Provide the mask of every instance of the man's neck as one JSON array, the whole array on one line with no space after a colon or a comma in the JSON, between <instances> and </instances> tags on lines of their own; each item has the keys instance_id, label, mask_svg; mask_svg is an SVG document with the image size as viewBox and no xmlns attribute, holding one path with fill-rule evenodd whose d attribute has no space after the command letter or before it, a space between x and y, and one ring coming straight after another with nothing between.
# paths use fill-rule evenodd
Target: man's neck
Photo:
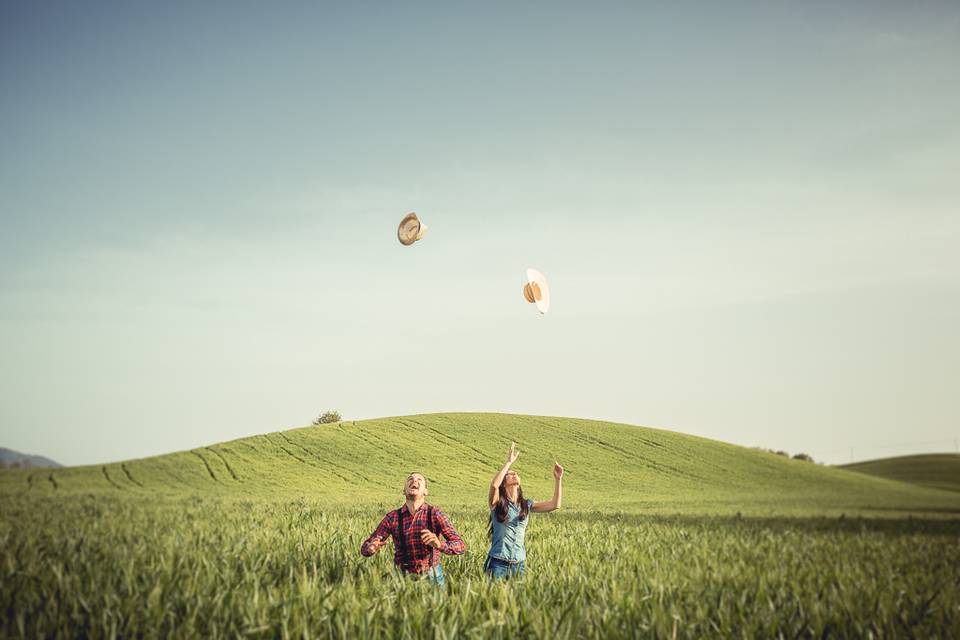
<instances>
[{"instance_id":1,"label":"man's neck","mask_svg":"<svg viewBox=\"0 0 960 640\"><path fill-rule=\"evenodd\" d=\"M514 486L510 486L506 488L506 492L508 499L512 502L517 502L518 498L518 488L515 484Z\"/></svg>"},{"instance_id":2,"label":"man's neck","mask_svg":"<svg viewBox=\"0 0 960 640\"><path fill-rule=\"evenodd\" d=\"M406 506L409 513L413 514L425 503L425 499L421 496L415 498L407 496L406 499Z\"/></svg>"}]
</instances>

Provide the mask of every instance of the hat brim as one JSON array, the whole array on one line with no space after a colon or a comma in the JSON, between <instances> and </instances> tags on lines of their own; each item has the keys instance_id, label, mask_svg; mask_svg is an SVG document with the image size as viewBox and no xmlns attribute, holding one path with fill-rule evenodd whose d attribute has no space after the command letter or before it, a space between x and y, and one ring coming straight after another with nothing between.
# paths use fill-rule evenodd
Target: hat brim
<instances>
[{"instance_id":1,"label":"hat brim","mask_svg":"<svg viewBox=\"0 0 960 640\"><path fill-rule=\"evenodd\" d=\"M415 213L408 213L401 221L398 227L397 233L398 241L405 246L409 246L421 238L425 229L421 229L422 225Z\"/></svg>"},{"instance_id":2,"label":"hat brim","mask_svg":"<svg viewBox=\"0 0 960 640\"><path fill-rule=\"evenodd\" d=\"M541 299L534 301L539 313L544 314L549 310L550 304L550 289L545 277L537 269L528 268L526 273L528 283L536 283L541 293Z\"/></svg>"}]
</instances>

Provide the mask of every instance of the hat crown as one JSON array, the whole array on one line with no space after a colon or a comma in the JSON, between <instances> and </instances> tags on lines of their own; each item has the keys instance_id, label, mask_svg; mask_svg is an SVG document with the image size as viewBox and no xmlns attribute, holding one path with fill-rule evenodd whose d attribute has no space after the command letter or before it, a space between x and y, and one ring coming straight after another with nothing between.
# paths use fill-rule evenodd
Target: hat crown
<instances>
[{"instance_id":1,"label":"hat crown","mask_svg":"<svg viewBox=\"0 0 960 640\"><path fill-rule=\"evenodd\" d=\"M411 212L406 215L401 221L398 227L397 235L401 244L408 246L421 239L426 230L426 225L423 225L417 217L415 213Z\"/></svg>"},{"instance_id":2,"label":"hat crown","mask_svg":"<svg viewBox=\"0 0 960 640\"><path fill-rule=\"evenodd\" d=\"M532 303L536 304L538 310L542 315L548 311L550 304L550 293L548 284L545 277L537 269L527 268L527 280L523 289L523 294L528 303Z\"/></svg>"}]
</instances>

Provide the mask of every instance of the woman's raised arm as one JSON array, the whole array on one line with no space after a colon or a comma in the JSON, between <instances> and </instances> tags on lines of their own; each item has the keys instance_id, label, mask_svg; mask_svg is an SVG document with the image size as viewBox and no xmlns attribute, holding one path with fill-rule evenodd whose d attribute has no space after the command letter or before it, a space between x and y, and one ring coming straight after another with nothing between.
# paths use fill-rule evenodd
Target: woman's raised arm
<instances>
[{"instance_id":1,"label":"woman's raised arm","mask_svg":"<svg viewBox=\"0 0 960 640\"><path fill-rule=\"evenodd\" d=\"M519 451L517 451L515 442L512 442L507 454L507 460L492 480L489 488L488 497L488 504L490 508L495 507L499 496L498 494L500 486L511 465L516 461L519 455Z\"/></svg>"},{"instance_id":2,"label":"woman's raised arm","mask_svg":"<svg viewBox=\"0 0 960 640\"><path fill-rule=\"evenodd\" d=\"M564 472L563 467L556 461L553 472L555 479L555 486L553 499L548 502L535 502L532 506L533 512L549 512L561 508L562 502L562 479Z\"/></svg>"}]
</instances>

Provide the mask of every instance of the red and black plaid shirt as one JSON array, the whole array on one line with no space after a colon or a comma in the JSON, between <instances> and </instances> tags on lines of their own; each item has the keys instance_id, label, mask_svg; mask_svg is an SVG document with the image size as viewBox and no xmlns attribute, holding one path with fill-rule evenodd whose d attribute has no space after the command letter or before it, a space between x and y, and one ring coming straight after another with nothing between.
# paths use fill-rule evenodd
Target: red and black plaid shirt
<instances>
[{"instance_id":1,"label":"red and black plaid shirt","mask_svg":"<svg viewBox=\"0 0 960 640\"><path fill-rule=\"evenodd\" d=\"M387 513L374 532L361 546L361 554L366 557L374 554L368 547L375 538L386 539L388 535L394 539L394 561L396 565L412 573L422 573L439 563L439 554L458 555L465 551L465 544L455 530L447 517L440 509L423 503L411 517L406 505ZM438 550L421 542L421 532L424 528L445 539ZM402 526L398 526L398 519L402 520Z\"/></svg>"}]
</instances>

